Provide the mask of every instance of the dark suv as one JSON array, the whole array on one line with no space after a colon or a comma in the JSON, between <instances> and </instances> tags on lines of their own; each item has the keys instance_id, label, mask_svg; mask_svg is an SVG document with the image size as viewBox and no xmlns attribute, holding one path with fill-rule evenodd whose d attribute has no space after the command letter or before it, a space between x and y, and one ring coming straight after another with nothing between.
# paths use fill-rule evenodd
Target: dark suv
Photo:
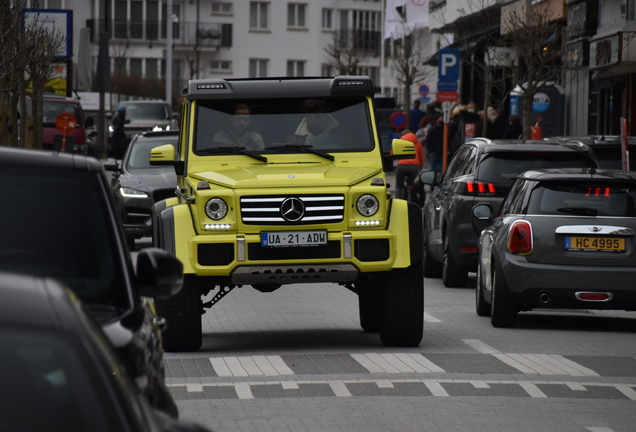
<instances>
[{"instance_id":1,"label":"dark suv","mask_svg":"<svg viewBox=\"0 0 636 432\"><path fill-rule=\"evenodd\" d=\"M589 147L579 142L496 140L477 138L462 145L453 156L441 180L436 181L433 171L421 172L420 179L423 183L436 186L424 208L424 277L442 277L445 287L462 287L466 285L469 271L475 271L478 258L478 241L480 232L486 227L486 223L473 217L471 210L475 205L485 203L490 205L494 214L498 212L502 202L517 176L527 170L545 168L574 168L599 167L595 155Z\"/></svg>"},{"instance_id":2,"label":"dark suv","mask_svg":"<svg viewBox=\"0 0 636 432\"><path fill-rule=\"evenodd\" d=\"M164 382L163 357L160 327L161 321L154 312L153 298L167 298L181 290L183 279L183 265L175 257L160 249L150 248L139 251L135 272L115 208L106 175L99 161L95 158L74 154L0 147L0 198L5 204L0 216L0 271L6 271L55 278L65 284L84 302L113 344L131 376L154 406L176 417L178 413L176 405Z\"/></svg>"},{"instance_id":3,"label":"dark suv","mask_svg":"<svg viewBox=\"0 0 636 432\"><path fill-rule=\"evenodd\" d=\"M550 140L557 140L565 142L577 141L589 146L594 152L598 161L600 169L622 169L621 137L614 135L587 135L583 136L564 136L545 139ZM630 164L629 169L633 171L636 170L636 137L628 136L629 158Z\"/></svg>"}]
</instances>

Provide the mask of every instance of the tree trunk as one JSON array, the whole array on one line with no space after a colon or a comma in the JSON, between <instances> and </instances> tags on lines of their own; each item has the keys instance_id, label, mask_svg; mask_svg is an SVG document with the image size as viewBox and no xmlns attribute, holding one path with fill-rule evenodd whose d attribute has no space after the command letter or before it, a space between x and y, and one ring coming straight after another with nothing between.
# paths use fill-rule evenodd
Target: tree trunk
<instances>
[{"instance_id":1,"label":"tree trunk","mask_svg":"<svg viewBox=\"0 0 636 432\"><path fill-rule=\"evenodd\" d=\"M523 110L522 129L523 127L522 135L524 141L530 139L530 131L531 123L532 107L533 99L535 92L534 87L527 89L523 91L524 97Z\"/></svg>"}]
</instances>

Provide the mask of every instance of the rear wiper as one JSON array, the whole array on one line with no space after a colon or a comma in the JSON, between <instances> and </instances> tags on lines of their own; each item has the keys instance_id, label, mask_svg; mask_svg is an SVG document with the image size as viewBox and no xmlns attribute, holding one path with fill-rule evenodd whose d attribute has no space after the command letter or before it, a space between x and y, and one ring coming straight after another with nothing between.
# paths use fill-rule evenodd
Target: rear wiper
<instances>
[{"instance_id":1,"label":"rear wiper","mask_svg":"<svg viewBox=\"0 0 636 432\"><path fill-rule=\"evenodd\" d=\"M220 153L228 151L248 156L263 162L267 162L268 160L266 157L246 151L245 152L246 147L234 147L225 146L221 147L210 148L198 150L199 152L210 153Z\"/></svg>"},{"instance_id":2,"label":"rear wiper","mask_svg":"<svg viewBox=\"0 0 636 432\"><path fill-rule=\"evenodd\" d=\"M567 207L565 208L558 208L557 211L565 213L566 213L589 216L596 216L598 211L596 208L584 207Z\"/></svg>"},{"instance_id":3,"label":"rear wiper","mask_svg":"<svg viewBox=\"0 0 636 432\"><path fill-rule=\"evenodd\" d=\"M293 149L308 152L333 161L335 160L335 157L329 154L315 150L313 150L310 146L295 144L288 144L290 145L285 145L270 147L269 149L277 150L282 149Z\"/></svg>"}]
</instances>

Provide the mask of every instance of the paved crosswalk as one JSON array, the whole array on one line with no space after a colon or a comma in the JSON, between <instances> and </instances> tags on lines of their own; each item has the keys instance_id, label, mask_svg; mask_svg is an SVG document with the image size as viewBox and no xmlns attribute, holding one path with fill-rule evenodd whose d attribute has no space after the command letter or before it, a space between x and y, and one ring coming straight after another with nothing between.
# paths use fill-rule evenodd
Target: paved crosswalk
<instances>
[{"instance_id":1,"label":"paved crosswalk","mask_svg":"<svg viewBox=\"0 0 636 432\"><path fill-rule=\"evenodd\" d=\"M244 377L337 374L399 374L492 373L549 376L597 377L605 375L616 376L611 370L620 364L624 376L636 376L636 358L610 358L596 357L569 359L565 356L545 354L526 354L493 352L486 354L473 354L452 363L453 356L427 355L416 353L370 353L236 356L187 359L166 359L167 377ZM465 364L466 370L460 370Z\"/></svg>"}]
</instances>

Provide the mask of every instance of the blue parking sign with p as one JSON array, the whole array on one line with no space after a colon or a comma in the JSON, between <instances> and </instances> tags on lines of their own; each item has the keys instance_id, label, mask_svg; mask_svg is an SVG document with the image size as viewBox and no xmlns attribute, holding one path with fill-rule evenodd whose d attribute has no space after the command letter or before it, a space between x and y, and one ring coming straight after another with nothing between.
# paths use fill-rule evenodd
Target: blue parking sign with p
<instances>
[{"instance_id":1,"label":"blue parking sign with p","mask_svg":"<svg viewBox=\"0 0 636 432\"><path fill-rule=\"evenodd\" d=\"M438 51L438 80L444 82L458 82L460 70L460 53L458 49L445 48Z\"/></svg>"}]
</instances>

